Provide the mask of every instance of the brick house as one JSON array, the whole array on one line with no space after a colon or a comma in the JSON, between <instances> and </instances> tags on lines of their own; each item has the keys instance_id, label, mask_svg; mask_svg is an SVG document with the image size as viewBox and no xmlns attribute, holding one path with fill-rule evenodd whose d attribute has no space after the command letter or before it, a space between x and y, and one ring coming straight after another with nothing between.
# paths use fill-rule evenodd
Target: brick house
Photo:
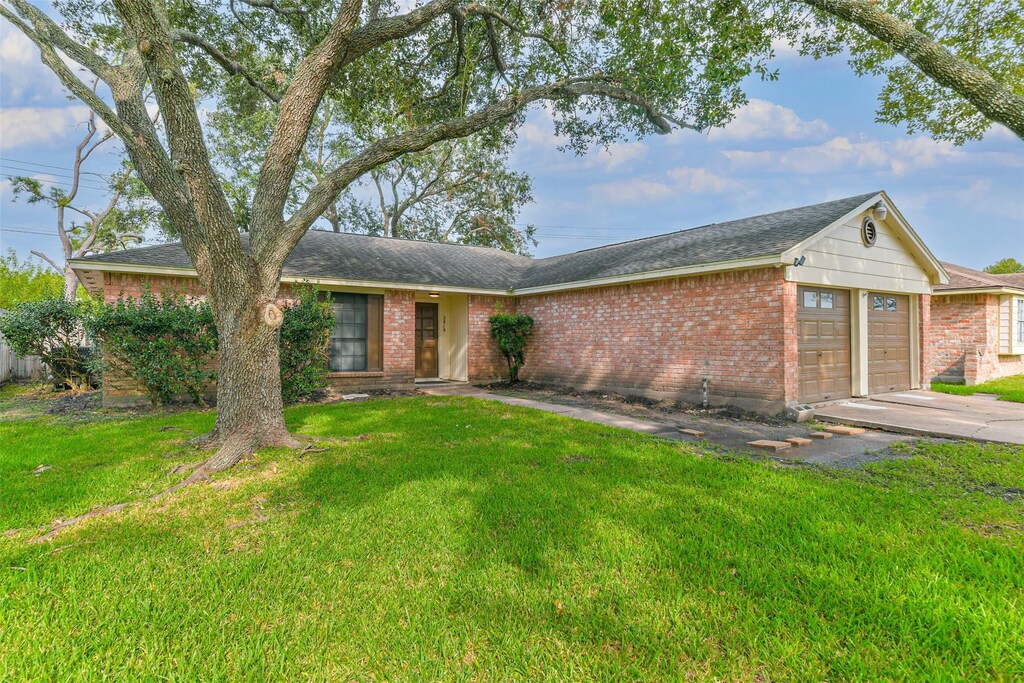
<instances>
[{"instance_id":1,"label":"brick house","mask_svg":"<svg viewBox=\"0 0 1024 683\"><path fill-rule=\"evenodd\" d=\"M926 374L929 380L973 385L997 378L1024 373L1024 274L991 274L948 263L942 263L949 276L949 282L935 286L931 300L932 342L931 366Z\"/></svg>"},{"instance_id":2,"label":"brick house","mask_svg":"<svg viewBox=\"0 0 1024 683\"><path fill-rule=\"evenodd\" d=\"M283 297L289 284L310 279L331 293L337 321L331 340L330 381L336 388L356 390L381 386L408 386L423 380L484 381L505 377L505 364L489 334L488 318L498 307L531 315L536 322L522 375L525 379L653 397L697 401L705 385L710 402L775 413L786 406L926 386L933 366L929 340L932 286L948 283L945 271L882 191L538 260L487 248L320 232L307 233L282 269ZM196 275L180 243L78 258L72 264L88 291L108 302L137 293L144 279L154 288L196 289ZM110 377L105 381L105 402L122 403L141 398L122 378Z\"/></svg>"}]
</instances>

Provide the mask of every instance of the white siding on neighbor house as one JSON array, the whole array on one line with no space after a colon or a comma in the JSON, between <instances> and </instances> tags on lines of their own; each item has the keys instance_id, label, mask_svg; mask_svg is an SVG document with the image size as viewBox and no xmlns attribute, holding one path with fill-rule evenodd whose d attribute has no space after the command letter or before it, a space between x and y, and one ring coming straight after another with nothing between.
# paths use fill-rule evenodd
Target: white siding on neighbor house
<instances>
[{"instance_id":1,"label":"white siding on neighbor house","mask_svg":"<svg viewBox=\"0 0 1024 683\"><path fill-rule=\"evenodd\" d=\"M861 222L868 212L863 212L855 217L822 233L802 248L791 252L796 256L806 256L805 265L795 268L787 266L787 278L801 283L912 294L927 294L931 292L931 284L929 276L905 243L887 223L876 218L877 236L875 245L866 247L861 238Z\"/></svg>"}]
</instances>

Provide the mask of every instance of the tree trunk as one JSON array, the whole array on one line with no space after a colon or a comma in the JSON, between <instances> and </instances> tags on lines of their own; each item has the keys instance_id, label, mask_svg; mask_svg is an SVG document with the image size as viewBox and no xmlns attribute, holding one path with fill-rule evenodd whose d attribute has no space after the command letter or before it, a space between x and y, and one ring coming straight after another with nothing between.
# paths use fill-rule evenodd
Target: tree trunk
<instances>
[{"instance_id":1,"label":"tree trunk","mask_svg":"<svg viewBox=\"0 0 1024 683\"><path fill-rule=\"evenodd\" d=\"M64 286L63 291L65 300L73 302L75 300L79 283L79 279L72 268L65 264L64 275Z\"/></svg>"},{"instance_id":2,"label":"tree trunk","mask_svg":"<svg viewBox=\"0 0 1024 683\"><path fill-rule=\"evenodd\" d=\"M213 432L200 438L200 444L218 447L217 452L192 474L190 481L233 467L244 457L256 450L267 447L297 447L301 444L288 433L284 421L281 388L278 337L282 313L274 302L276 298L276 286L273 292L264 292L265 296L252 296L250 291L243 291L230 302L220 301L214 307L218 333L217 376L217 420Z\"/></svg>"}]
</instances>

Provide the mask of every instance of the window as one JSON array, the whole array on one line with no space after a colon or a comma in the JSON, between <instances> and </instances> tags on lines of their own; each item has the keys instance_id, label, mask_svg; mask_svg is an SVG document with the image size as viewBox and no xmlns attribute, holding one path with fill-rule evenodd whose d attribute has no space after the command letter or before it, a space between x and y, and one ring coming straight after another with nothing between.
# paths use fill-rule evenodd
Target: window
<instances>
[{"instance_id":1,"label":"window","mask_svg":"<svg viewBox=\"0 0 1024 683\"><path fill-rule=\"evenodd\" d=\"M884 297L878 296L872 296L872 309L875 311L885 311L885 302Z\"/></svg>"},{"instance_id":2,"label":"window","mask_svg":"<svg viewBox=\"0 0 1024 683\"><path fill-rule=\"evenodd\" d=\"M1017 312L1016 322L1016 341L1020 343L1024 343L1024 298L1015 298Z\"/></svg>"},{"instance_id":3,"label":"window","mask_svg":"<svg viewBox=\"0 0 1024 683\"><path fill-rule=\"evenodd\" d=\"M333 293L331 297L335 323L330 339L329 370L333 372L347 372L376 371L382 369L381 360L381 321L382 297L377 295L342 293Z\"/></svg>"},{"instance_id":4,"label":"window","mask_svg":"<svg viewBox=\"0 0 1024 683\"><path fill-rule=\"evenodd\" d=\"M897 301L895 298L891 298L887 297L886 300L886 312L897 312Z\"/></svg>"},{"instance_id":5,"label":"window","mask_svg":"<svg viewBox=\"0 0 1024 683\"><path fill-rule=\"evenodd\" d=\"M817 293L813 291L804 291L803 296L803 304L805 308L813 308L817 307Z\"/></svg>"},{"instance_id":6,"label":"window","mask_svg":"<svg viewBox=\"0 0 1024 683\"><path fill-rule=\"evenodd\" d=\"M833 293L820 292L819 296L820 300L820 308L825 309L832 309L834 306L833 297Z\"/></svg>"}]
</instances>

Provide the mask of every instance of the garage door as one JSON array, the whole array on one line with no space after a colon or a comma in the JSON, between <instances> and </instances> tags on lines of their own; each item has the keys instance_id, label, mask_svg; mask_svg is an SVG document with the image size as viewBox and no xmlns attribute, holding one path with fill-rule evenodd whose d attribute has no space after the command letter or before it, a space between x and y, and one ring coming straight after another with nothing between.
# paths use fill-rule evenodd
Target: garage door
<instances>
[{"instance_id":1,"label":"garage door","mask_svg":"<svg viewBox=\"0 0 1024 683\"><path fill-rule=\"evenodd\" d=\"M803 403L851 397L850 329L850 296L849 291L807 287L799 287L798 292L798 339L800 399Z\"/></svg>"},{"instance_id":2,"label":"garage door","mask_svg":"<svg viewBox=\"0 0 1024 683\"><path fill-rule=\"evenodd\" d=\"M868 361L869 391L871 394L905 390L911 387L910 325L909 297L901 295L869 293L868 326L868 338L869 356Z\"/></svg>"}]
</instances>

